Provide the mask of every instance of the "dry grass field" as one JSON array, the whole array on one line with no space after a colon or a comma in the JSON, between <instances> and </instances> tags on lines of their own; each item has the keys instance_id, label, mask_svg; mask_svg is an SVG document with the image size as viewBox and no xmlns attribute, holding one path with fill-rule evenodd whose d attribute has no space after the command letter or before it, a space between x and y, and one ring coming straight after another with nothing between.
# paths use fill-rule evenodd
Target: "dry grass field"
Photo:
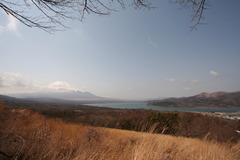
<instances>
[{"instance_id":1,"label":"dry grass field","mask_svg":"<svg viewBox=\"0 0 240 160\"><path fill-rule=\"evenodd\" d=\"M4 108L3 104L0 104L0 160L7 160L11 159L18 160L40 160L44 159L49 160L147 160L203 160L236 160L240 159L240 142L234 144L213 142L196 139L177 137L172 136L121 130L96 127L92 127L84 125L67 123L56 119L49 119L44 117L38 113L25 109L14 109Z\"/></svg>"}]
</instances>

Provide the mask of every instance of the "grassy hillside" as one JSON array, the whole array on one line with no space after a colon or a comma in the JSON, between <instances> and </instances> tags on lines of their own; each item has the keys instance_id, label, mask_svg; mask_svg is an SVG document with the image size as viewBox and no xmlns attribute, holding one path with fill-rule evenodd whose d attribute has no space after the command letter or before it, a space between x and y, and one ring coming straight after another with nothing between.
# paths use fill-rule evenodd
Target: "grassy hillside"
<instances>
[{"instance_id":1,"label":"grassy hillside","mask_svg":"<svg viewBox=\"0 0 240 160\"><path fill-rule=\"evenodd\" d=\"M61 160L69 159L82 160L86 159L97 160L101 159L108 160L139 160L153 159L172 160L188 159L205 160L217 159L215 160L227 159L236 160L240 158L240 143L231 144L203 141L203 140L154 134L137 132L122 130L93 127L77 124L66 123L60 120L54 119L48 119L35 112L25 109L14 109L4 108L2 103L0 105L0 159L6 160L11 159L31 159L38 160L42 159Z\"/></svg>"},{"instance_id":2,"label":"grassy hillside","mask_svg":"<svg viewBox=\"0 0 240 160\"><path fill-rule=\"evenodd\" d=\"M76 110L55 110L44 110L38 111L47 117L52 118L60 118L66 122L71 123L81 123L93 126L102 127L114 128L138 131L147 132L151 130L155 133L166 134L170 135L204 139L210 140L214 140L220 142L237 142L240 138L240 134L235 131L240 129L240 121L236 120L232 120L206 115L200 113L180 112L165 112L161 111L141 110L117 109L101 108L99 107L95 108L88 107ZM153 131L152 125L156 126Z\"/></svg>"}]
</instances>

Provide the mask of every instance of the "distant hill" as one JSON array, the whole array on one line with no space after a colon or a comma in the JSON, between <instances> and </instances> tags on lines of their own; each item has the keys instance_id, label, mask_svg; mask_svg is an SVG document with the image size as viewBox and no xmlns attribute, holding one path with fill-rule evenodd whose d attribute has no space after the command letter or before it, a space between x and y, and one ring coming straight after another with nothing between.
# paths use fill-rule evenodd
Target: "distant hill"
<instances>
[{"instance_id":1,"label":"distant hill","mask_svg":"<svg viewBox=\"0 0 240 160\"><path fill-rule=\"evenodd\" d=\"M203 93L193 96L189 97L175 98L170 98L162 100L156 100L150 101L149 100L148 105L166 107L240 107L240 91L236 92L219 92L207 93Z\"/></svg>"},{"instance_id":2,"label":"distant hill","mask_svg":"<svg viewBox=\"0 0 240 160\"><path fill-rule=\"evenodd\" d=\"M20 99L13 97L4 95L0 95L0 100L3 101L22 101Z\"/></svg>"}]
</instances>

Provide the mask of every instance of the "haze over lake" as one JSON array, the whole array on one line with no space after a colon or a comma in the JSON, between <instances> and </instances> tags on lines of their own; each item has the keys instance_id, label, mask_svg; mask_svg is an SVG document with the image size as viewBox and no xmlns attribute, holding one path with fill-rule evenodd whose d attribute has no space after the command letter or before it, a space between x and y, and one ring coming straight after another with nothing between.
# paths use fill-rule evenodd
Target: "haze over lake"
<instances>
[{"instance_id":1,"label":"haze over lake","mask_svg":"<svg viewBox=\"0 0 240 160\"><path fill-rule=\"evenodd\" d=\"M170 111L178 111L195 112L226 112L224 113L236 112L240 111L240 109L239 107L223 108L196 108L172 107L159 107L147 106L147 102L113 102L109 103L99 103L87 104L93 106L106 107L113 108L130 109L149 109L153 110Z\"/></svg>"}]
</instances>

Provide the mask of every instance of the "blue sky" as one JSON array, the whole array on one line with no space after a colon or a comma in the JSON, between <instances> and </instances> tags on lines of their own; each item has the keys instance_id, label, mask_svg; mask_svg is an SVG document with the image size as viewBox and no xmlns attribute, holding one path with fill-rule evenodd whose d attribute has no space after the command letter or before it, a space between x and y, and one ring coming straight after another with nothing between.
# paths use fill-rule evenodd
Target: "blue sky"
<instances>
[{"instance_id":1,"label":"blue sky","mask_svg":"<svg viewBox=\"0 0 240 160\"><path fill-rule=\"evenodd\" d=\"M204 13L206 25L200 25L197 30L190 32L191 11L187 10L181 10L178 5L163 1L155 0L153 4L158 8L150 10L136 10L131 7L114 13L109 16L88 15L83 22L69 20L64 23L72 29L50 34L38 29L28 28L0 11L0 44L1 48L0 55L0 94L8 94L26 92L38 92L48 89L57 89L61 87L71 90L87 91L99 96L126 99L144 99L162 97L177 97L194 95L203 92L228 91L240 91L240 22L240 2L236 0L224 1L211 0L208 9Z\"/></svg>"}]
</instances>

